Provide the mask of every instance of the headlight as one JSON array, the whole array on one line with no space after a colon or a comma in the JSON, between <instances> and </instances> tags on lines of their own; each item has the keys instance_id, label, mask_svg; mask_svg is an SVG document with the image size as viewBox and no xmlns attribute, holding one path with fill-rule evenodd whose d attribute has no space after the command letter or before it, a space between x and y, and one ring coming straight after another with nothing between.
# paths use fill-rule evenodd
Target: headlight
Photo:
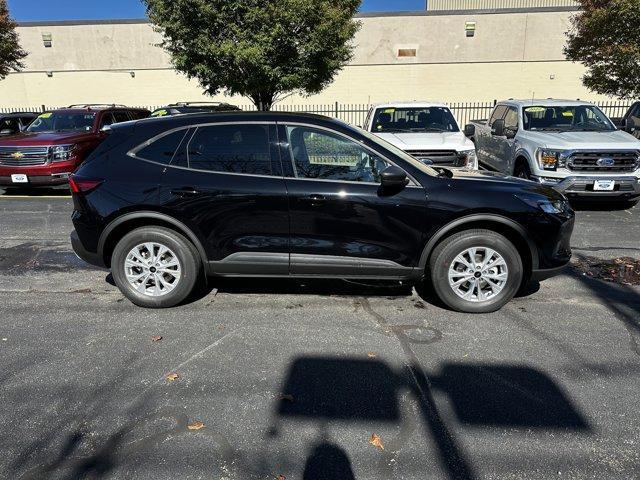
<instances>
[{"instance_id":1,"label":"headlight","mask_svg":"<svg viewBox=\"0 0 640 480\"><path fill-rule=\"evenodd\" d=\"M556 169L566 167L567 158L569 157L571 152L566 150L542 149L538 149L536 157L539 165L542 170L553 171L558 170Z\"/></svg>"},{"instance_id":2,"label":"headlight","mask_svg":"<svg viewBox=\"0 0 640 480\"><path fill-rule=\"evenodd\" d=\"M53 162L61 162L70 160L72 156L73 152L76 146L74 145L60 145L51 147L51 157Z\"/></svg>"},{"instance_id":3,"label":"headlight","mask_svg":"<svg viewBox=\"0 0 640 480\"><path fill-rule=\"evenodd\" d=\"M463 160L463 167L474 170L478 169L477 155L475 149L466 150L458 152L460 156Z\"/></svg>"},{"instance_id":4,"label":"headlight","mask_svg":"<svg viewBox=\"0 0 640 480\"><path fill-rule=\"evenodd\" d=\"M517 196L520 200L534 208L542 210L546 213L553 214L559 214L568 212L570 210L570 206L568 200L563 199L555 200L550 200L536 199L527 197L523 197Z\"/></svg>"}]
</instances>

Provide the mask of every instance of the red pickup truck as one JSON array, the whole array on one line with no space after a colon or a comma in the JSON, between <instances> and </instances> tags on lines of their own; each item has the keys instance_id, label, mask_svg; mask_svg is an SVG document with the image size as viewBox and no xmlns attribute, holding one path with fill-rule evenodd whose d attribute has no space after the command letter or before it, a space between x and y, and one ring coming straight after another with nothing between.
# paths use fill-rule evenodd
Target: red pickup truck
<instances>
[{"instance_id":1,"label":"red pickup truck","mask_svg":"<svg viewBox=\"0 0 640 480\"><path fill-rule=\"evenodd\" d=\"M18 134L0 138L0 188L17 187L53 186L67 184L69 175L75 171L89 154L104 140L107 134L103 129L110 124L145 118L151 114L148 110L131 108L115 105L74 105L68 108L49 111L40 114L25 131Z\"/></svg>"}]
</instances>

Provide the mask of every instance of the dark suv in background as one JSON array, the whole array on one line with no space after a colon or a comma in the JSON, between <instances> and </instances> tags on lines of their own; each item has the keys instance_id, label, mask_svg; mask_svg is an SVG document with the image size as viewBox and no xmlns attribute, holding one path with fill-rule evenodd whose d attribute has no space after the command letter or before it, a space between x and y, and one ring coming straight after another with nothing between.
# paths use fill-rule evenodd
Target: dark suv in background
<instances>
[{"instance_id":1,"label":"dark suv in background","mask_svg":"<svg viewBox=\"0 0 640 480\"><path fill-rule=\"evenodd\" d=\"M241 109L237 106L226 103L216 102L179 102L156 109L151 113L151 117L158 117L182 114L201 113L210 113L230 111L240 111Z\"/></svg>"},{"instance_id":2,"label":"dark suv in background","mask_svg":"<svg viewBox=\"0 0 640 480\"><path fill-rule=\"evenodd\" d=\"M37 113L27 112L13 112L11 113L0 113L0 136L14 135L15 134L21 132L27 128L30 124L38 115Z\"/></svg>"},{"instance_id":3,"label":"dark suv in background","mask_svg":"<svg viewBox=\"0 0 640 480\"><path fill-rule=\"evenodd\" d=\"M564 196L545 186L498 174L429 167L373 135L330 118L312 115L256 112L189 115L144 120L113 126L107 139L69 180L74 202L72 245L78 256L95 265L110 268L117 285L134 304L147 307L169 307L180 303L192 292L201 275L379 279L418 282L426 279L447 306L463 312L491 312L503 307L530 278L543 279L559 272L569 261L574 214Z\"/></svg>"},{"instance_id":4,"label":"dark suv in background","mask_svg":"<svg viewBox=\"0 0 640 480\"><path fill-rule=\"evenodd\" d=\"M68 183L68 177L106 137L105 127L116 123L142 119L149 116L150 112L146 110L116 105L95 105L84 104L71 106L67 108L49 111L39 114L25 130L6 137L0 137L0 187L23 187L63 185Z\"/></svg>"}]
</instances>

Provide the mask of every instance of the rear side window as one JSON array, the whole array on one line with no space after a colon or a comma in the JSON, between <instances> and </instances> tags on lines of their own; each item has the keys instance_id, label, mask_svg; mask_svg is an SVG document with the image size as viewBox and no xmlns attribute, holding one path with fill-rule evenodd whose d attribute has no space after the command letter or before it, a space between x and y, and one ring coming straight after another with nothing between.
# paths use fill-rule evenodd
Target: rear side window
<instances>
[{"instance_id":1,"label":"rear side window","mask_svg":"<svg viewBox=\"0 0 640 480\"><path fill-rule=\"evenodd\" d=\"M164 164L169 164L172 160L181 143L185 137L189 129L183 129L181 130L175 131L158 138L148 145L142 148L136 152L136 157Z\"/></svg>"},{"instance_id":2,"label":"rear side window","mask_svg":"<svg viewBox=\"0 0 640 480\"><path fill-rule=\"evenodd\" d=\"M214 172L239 173L261 175L272 175L268 125L236 124L199 127L189 143L187 152L189 168Z\"/></svg>"},{"instance_id":3,"label":"rear side window","mask_svg":"<svg viewBox=\"0 0 640 480\"><path fill-rule=\"evenodd\" d=\"M115 120L115 123L119 123L129 121L131 120L131 118L127 112L123 111L117 111L112 113Z\"/></svg>"}]
</instances>

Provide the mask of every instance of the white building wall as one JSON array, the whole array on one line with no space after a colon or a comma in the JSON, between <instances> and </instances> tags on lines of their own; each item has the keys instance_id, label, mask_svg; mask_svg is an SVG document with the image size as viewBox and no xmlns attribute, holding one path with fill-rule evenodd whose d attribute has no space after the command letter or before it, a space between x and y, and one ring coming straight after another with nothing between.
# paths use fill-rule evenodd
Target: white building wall
<instances>
[{"instance_id":1,"label":"white building wall","mask_svg":"<svg viewBox=\"0 0 640 480\"><path fill-rule=\"evenodd\" d=\"M582 66L565 61L562 51L572 11L492 14L398 14L361 17L362 27L355 40L357 46L353 62L336 76L334 83L321 94L306 98L294 95L283 101L288 104L366 103L402 99L440 99L446 101L477 101L516 97L557 97L601 99L581 86L581 78L584 73ZM0 85L0 107L59 106L82 102L108 102L153 106L175 101L206 99L197 82L188 80L171 68L170 59L158 45L162 39L148 23L121 22L67 25L24 25L18 28L22 44L29 53L24 72L9 75ZM476 22L475 37L466 37L465 22ZM52 34L53 46L45 49L42 34ZM415 56L399 57L399 49L415 50ZM239 104L250 105L249 99L231 99ZM229 101L226 97L218 95L217 99Z\"/></svg>"}]
</instances>

